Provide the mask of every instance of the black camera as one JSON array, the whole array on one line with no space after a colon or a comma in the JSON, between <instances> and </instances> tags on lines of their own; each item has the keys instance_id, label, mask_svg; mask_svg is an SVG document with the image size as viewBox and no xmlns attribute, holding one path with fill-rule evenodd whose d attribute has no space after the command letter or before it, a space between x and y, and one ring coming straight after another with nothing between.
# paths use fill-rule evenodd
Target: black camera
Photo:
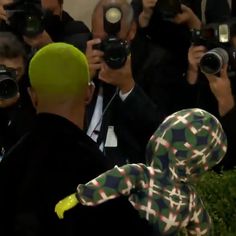
<instances>
[{"instance_id":1,"label":"black camera","mask_svg":"<svg viewBox=\"0 0 236 236\"><path fill-rule=\"evenodd\" d=\"M17 84L16 75L16 70L9 68L8 68L4 65L0 65L0 99L7 99L15 97L19 91L18 82Z\"/></svg>"},{"instance_id":2,"label":"black camera","mask_svg":"<svg viewBox=\"0 0 236 236\"><path fill-rule=\"evenodd\" d=\"M110 5L109 7L104 7L103 21L104 23L104 30L107 34L107 36L99 45L95 45L94 49L98 49L104 52L104 57L103 55L104 60L109 67L113 69L118 69L123 67L126 62L128 56L130 52L130 46L128 42L117 37L118 32L119 33L121 26L122 12L120 8L119 7Z\"/></svg>"},{"instance_id":3,"label":"black camera","mask_svg":"<svg viewBox=\"0 0 236 236\"><path fill-rule=\"evenodd\" d=\"M43 32L44 28L44 14L41 6L41 2L37 0L14 0L14 2L6 5L5 4L4 9L7 13L9 15L8 20L10 26L15 33L29 37L33 37Z\"/></svg>"},{"instance_id":4,"label":"black camera","mask_svg":"<svg viewBox=\"0 0 236 236\"><path fill-rule=\"evenodd\" d=\"M158 0L154 8L154 10L155 14L159 15L163 19L168 20L174 18L177 14L182 12L181 7L181 1L179 0Z\"/></svg>"},{"instance_id":5,"label":"black camera","mask_svg":"<svg viewBox=\"0 0 236 236\"><path fill-rule=\"evenodd\" d=\"M226 23L219 24L217 23L207 25L200 30L192 30L192 41L193 45L202 45L206 47L208 51L204 54L200 61L200 69L203 73L210 74L215 74L219 73L223 65L226 64L233 63L231 54L232 52L232 47L230 42L231 40L231 29L230 24Z\"/></svg>"}]
</instances>

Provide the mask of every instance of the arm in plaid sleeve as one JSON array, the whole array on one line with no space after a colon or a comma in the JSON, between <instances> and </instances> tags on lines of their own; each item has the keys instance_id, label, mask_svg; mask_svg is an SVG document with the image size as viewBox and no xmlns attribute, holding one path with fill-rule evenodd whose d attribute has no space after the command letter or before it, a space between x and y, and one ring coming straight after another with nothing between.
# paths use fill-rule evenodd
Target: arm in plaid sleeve
<instances>
[{"instance_id":1,"label":"arm in plaid sleeve","mask_svg":"<svg viewBox=\"0 0 236 236\"><path fill-rule=\"evenodd\" d=\"M203 236L210 235L210 231L212 230L212 223L211 219L202 202L200 198L196 196L195 201L196 206L193 211L191 215L190 221L188 227L187 225L188 235L192 235Z\"/></svg>"},{"instance_id":2,"label":"arm in plaid sleeve","mask_svg":"<svg viewBox=\"0 0 236 236\"><path fill-rule=\"evenodd\" d=\"M140 190L138 189L148 188L149 171L147 167L143 164L128 164L121 167L116 166L112 169L102 174L96 178L92 180L86 184L82 184L78 185L77 190L77 197L83 205L93 206L122 195L128 196L133 192Z\"/></svg>"},{"instance_id":3,"label":"arm in plaid sleeve","mask_svg":"<svg viewBox=\"0 0 236 236\"><path fill-rule=\"evenodd\" d=\"M147 188L148 184L149 172L147 167L143 164L129 164L122 167L116 167L102 174L96 178L84 185L82 184L78 185L77 192L70 195L61 200L57 203L55 207L55 211L57 215L60 219L64 219L64 212L69 210L74 207L79 203L92 206L103 202L116 197L120 195L129 195L131 192L131 190L137 190L143 188Z\"/></svg>"}]
</instances>

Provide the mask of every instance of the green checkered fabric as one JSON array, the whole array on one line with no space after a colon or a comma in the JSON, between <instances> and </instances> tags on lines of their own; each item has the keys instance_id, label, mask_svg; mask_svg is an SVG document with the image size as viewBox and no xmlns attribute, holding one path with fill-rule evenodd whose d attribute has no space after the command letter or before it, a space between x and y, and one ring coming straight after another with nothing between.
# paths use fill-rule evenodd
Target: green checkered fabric
<instances>
[{"instance_id":1,"label":"green checkered fabric","mask_svg":"<svg viewBox=\"0 0 236 236\"><path fill-rule=\"evenodd\" d=\"M85 205L93 206L122 195L128 196L131 203L135 209L137 209L141 217L147 219L152 226L157 235L176 235L177 231L185 227L189 235L207 235L211 227L211 220L201 200L196 193L191 183L197 179L201 174L209 169L219 162L225 155L227 148L227 140L221 125L215 117L206 111L199 109L186 109L175 113L166 118L150 139L146 149L147 164L128 164L121 167L116 167L102 174L85 185L79 184L77 190L77 196L80 202Z\"/></svg>"}]
</instances>

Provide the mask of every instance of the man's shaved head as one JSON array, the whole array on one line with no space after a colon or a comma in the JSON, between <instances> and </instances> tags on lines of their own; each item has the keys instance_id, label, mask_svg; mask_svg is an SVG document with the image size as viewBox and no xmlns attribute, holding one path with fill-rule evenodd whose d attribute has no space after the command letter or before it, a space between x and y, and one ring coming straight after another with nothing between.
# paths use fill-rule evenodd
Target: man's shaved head
<instances>
[{"instance_id":1,"label":"man's shaved head","mask_svg":"<svg viewBox=\"0 0 236 236\"><path fill-rule=\"evenodd\" d=\"M87 61L85 55L73 46L65 43L51 43L41 49L35 54L30 63L29 67L29 71L30 81L33 88L36 92L39 98L43 99L48 98L52 99L55 101L63 101L63 99L69 99L80 96L83 97L89 82L89 73Z\"/></svg>"}]
</instances>

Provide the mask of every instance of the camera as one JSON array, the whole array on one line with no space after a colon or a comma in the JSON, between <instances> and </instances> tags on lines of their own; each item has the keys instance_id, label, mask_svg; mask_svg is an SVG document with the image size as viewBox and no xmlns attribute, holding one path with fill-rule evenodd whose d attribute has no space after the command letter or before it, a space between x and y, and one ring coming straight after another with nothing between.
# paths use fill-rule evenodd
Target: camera
<instances>
[{"instance_id":1,"label":"camera","mask_svg":"<svg viewBox=\"0 0 236 236\"><path fill-rule=\"evenodd\" d=\"M0 99L7 99L15 97L19 91L18 84L16 78L16 70L8 68L4 65L0 65Z\"/></svg>"},{"instance_id":2,"label":"camera","mask_svg":"<svg viewBox=\"0 0 236 236\"><path fill-rule=\"evenodd\" d=\"M124 66L125 63L127 59L127 57L129 53L129 46L127 42L115 37L107 37L107 38L103 40L99 46L96 48L104 52L104 57L103 55L104 60L109 67L113 69L118 69Z\"/></svg>"},{"instance_id":3,"label":"camera","mask_svg":"<svg viewBox=\"0 0 236 236\"><path fill-rule=\"evenodd\" d=\"M168 20L174 18L177 14L182 12L181 9L181 1L179 0L158 0L154 8L154 12L160 16L161 16L162 19Z\"/></svg>"},{"instance_id":4,"label":"camera","mask_svg":"<svg viewBox=\"0 0 236 236\"><path fill-rule=\"evenodd\" d=\"M208 74L215 74L219 73L224 64L228 64L229 60L229 56L226 50L222 48L218 47L219 48L215 48L209 51L204 54L200 61L200 65L199 65L202 72Z\"/></svg>"},{"instance_id":5,"label":"camera","mask_svg":"<svg viewBox=\"0 0 236 236\"><path fill-rule=\"evenodd\" d=\"M128 42L117 37L118 32L119 33L121 26L122 12L120 8L116 6L111 5L109 6L104 8L103 20L104 24L104 30L107 34L107 37L99 44L94 46L96 47L93 48L100 50L104 52L104 57L103 55L104 60L109 67L113 69L118 69L123 67L126 62L128 56L130 52L130 46Z\"/></svg>"},{"instance_id":6,"label":"camera","mask_svg":"<svg viewBox=\"0 0 236 236\"><path fill-rule=\"evenodd\" d=\"M37 0L14 0L14 2L6 5L4 5L4 9L7 13L9 16L8 21L11 28L15 33L29 37L33 37L43 32L44 28L44 14L41 6L41 2Z\"/></svg>"},{"instance_id":7,"label":"camera","mask_svg":"<svg viewBox=\"0 0 236 236\"><path fill-rule=\"evenodd\" d=\"M200 66L199 64L200 69L203 73L210 74L215 74L219 73L223 65L233 63L233 58L231 54L232 52L232 47L230 42L231 38L231 28L229 23L223 23L221 24L215 23L207 25L200 30L192 30L192 41L193 45L202 45L206 47L208 51L204 54L200 61Z\"/></svg>"}]
</instances>

